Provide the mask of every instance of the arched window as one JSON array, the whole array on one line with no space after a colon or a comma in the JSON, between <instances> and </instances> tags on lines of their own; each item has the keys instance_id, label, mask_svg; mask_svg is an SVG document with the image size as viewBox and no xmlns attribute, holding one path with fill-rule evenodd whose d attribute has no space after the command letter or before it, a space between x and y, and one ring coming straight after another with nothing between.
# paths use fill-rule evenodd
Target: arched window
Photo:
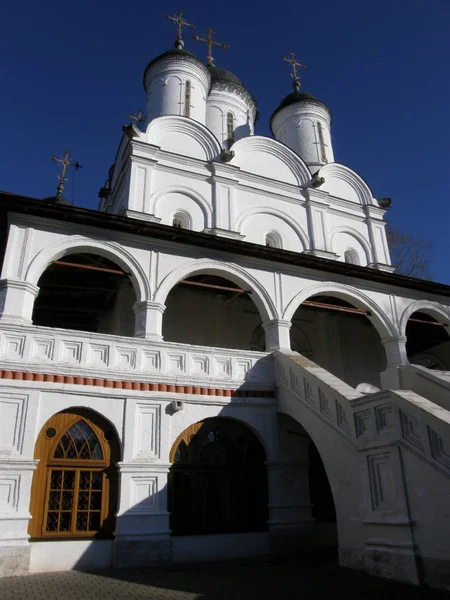
<instances>
[{"instance_id":1,"label":"arched window","mask_svg":"<svg viewBox=\"0 0 450 600\"><path fill-rule=\"evenodd\" d=\"M31 505L32 520L30 522L29 532L32 537L54 538L63 537L108 537L114 532L114 518L117 502L117 479L115 469L111 467L112 463L118 460L118 448L114 432L106 426L100 427L100 419L95 419L97 423L88 416L88 411L79 411L57 413L46 423L36 443L35 456L39 463L33 478Z\"/></svg>"},{"instance_id":2,"label":"arched window","mask_svg":"<svg viewBox=\"0 0 450 600\"><path fill-rule=\"evenodd\" d=\"M170 453L170 460L173 464L170 470L168 502L171 522L170 527L174 535L185 535L263 531L267 529L268 508L267 474L265 466L265 452L258 439L247 427L233 420L224 418L211 418L193 425L186 429L175 442Z\"/></svg>"},{"instance_id":3,"label":"arched window","mask_svg":"<svg viewBox=\"0 0 450 600\"><path fill-rule=\"evenodd\" d=\"M350 264L359 265L359 259L357 254L355 250L351 249L349 249L345 251L344 256L344 260L345 262Z\"/></svg>"},{"instance_id":4,"label":"arched window","mask_svg":"<svg viewBox=\"0 0 450 600\"><path fill-rule=\"evenodd\" d=\"M276 232L270 232L266 234L265 240L265 244L267 247L278 248L282 248L282 240L280 235Z\"/></svg>"},{"instance_id":5,"label":"arched window","mask_svg":"<svg viewBox=\"0 0 450 600\"><path fill-rule=\"evenodd\" d=\"M191 99L191 81L187 80L185 84L185 95L184 112L184 116L189 117L190 117Z\"/></svg>"},{"instance_id":6,"label":"arched window","mask_svg":"<svg viewBox=\"0 0 450 600\"><path fill-rule=\"evenodd\" d=\"M172 222L172 226L177 228L186 229L191 229L191 227L190 218L188 214L184 212L177 212L173 217Z\"/></svg>"},{"instance_id":7,"label":"arched window","mask_svg":"<svg viewBox=\"0 0 450 600\"><path fill-rule=\"evenodd\" d=\"M326 163L327 162L323 132L322 124L318 121L317 123L317 127L319 142L320 152L321 156L321 160Z\"/></svg>"},{"instance_id":8,"label":"arched window","mask_svg":"<svg viewBox=\"0 0 450 600\"><path fill-rule=\"evenodd\" d=\"M229 146L233 145L234 139L234 118L232 113L228 111L227 116L227 141Z\"/></svg>"}]
</instances>

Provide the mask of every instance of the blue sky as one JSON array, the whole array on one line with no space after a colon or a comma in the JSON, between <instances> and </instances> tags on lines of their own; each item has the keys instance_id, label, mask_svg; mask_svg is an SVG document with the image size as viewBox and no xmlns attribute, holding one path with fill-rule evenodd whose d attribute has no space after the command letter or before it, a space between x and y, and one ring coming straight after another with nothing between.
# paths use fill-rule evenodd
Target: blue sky
<instances>
[{"instance_id":1,"label":"blue sky","mask_svg":"<svg viewBox=\"0 0 450 600\"><path fill-rule=\"evenodd\" d=\"M0 189L41 198L55 194L57 169L50 157L70 149L73 157L84 166L67 185L66 195L81 207L97 208L97 190L103 185L121 137L121 128L130 113L146 106L142 78L145 66L153 57L172 46L176 29L163 15L181 9L200 34L212 26L219 40L229 43L229 50L215 50L216 65L235 71L258 100L260 115L256 133L270 135L268 123L271 113L290 90L289 66L280 59L292 50L308 68L301 73L303 88L328 104L333 112L332 135L336 160L356 170L369 183L376 197L393 197L393 206L386 217L396 226L434 242L433 276L439 281L450 284L449 185L447 181L450 131L450 4L449 0L324 0L317 2L254 3L231 0L221 3L187 1L180 2L96 0L63 3L52 0L3 0L0 7ZM192 39L192 30L186 30L186 48L206 57L206 48Z\"/></svg>"}]
</instances>

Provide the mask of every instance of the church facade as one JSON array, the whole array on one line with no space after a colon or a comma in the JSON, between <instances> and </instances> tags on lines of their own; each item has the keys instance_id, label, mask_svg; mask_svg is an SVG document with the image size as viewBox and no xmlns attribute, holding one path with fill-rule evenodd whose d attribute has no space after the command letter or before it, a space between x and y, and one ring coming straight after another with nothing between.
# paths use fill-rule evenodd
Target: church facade
<instances>
[{"instance_id":1,"label":"church facade","mask_svg":"<svg viewBox=\"0 0 450 600\"><path fill-rule=\"evenodd\" d=\"M71 206L60 193L46 201L1 192L2 264L0 287L0 571L4 575L75 568L125 567L337 548L340 565L399 580L449 588L450 412L450 286L394 275L385 234L387 199L376 199L365 181L351 169L334 161L330 110L323 102L299 89L294 56L294 88L270 117L273 138L254 135L257 101L235 74L197 59L178 38L175 47L152 60L145 71L146 115L125 128L96 212Z\"/></svg>"}]
</instances>

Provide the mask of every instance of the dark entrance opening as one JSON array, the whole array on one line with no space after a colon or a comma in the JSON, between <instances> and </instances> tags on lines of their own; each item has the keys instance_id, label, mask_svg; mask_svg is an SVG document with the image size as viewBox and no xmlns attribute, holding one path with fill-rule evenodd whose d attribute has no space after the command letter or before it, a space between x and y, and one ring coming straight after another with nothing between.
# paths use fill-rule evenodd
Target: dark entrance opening
<instances>
[{"instance_id":1,"label":"dark entrance opening","mask_svg":"<svg viewBox=\"0 0 450 600\"><path fill-rule=\"evenodd\" d=\"M172 463L169 475L168 509L170 513L170 526L173 535L193 535L267 531L268 507L268 488L264 449L254 434L245 426L233 420L224 418L211 418L192 425L181 434L173 446L170 459Z\"/></svg>"}]
</instances>

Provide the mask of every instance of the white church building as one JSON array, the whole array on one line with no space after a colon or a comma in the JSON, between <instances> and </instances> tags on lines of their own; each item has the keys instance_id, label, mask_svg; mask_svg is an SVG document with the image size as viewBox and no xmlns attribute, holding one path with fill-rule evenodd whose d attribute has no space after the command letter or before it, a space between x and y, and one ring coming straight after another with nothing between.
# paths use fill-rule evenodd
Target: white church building
<instances>
[{"instance_id":1,"label":"white church building","mask_svg":"<svg viewBox=\"0 0 450 600\"><path fill-rule=\"evenodd\" d=\"M192 55L178 38L175 47L154 58L143 73L147 105L144 117L126 126L96 211L73 207L60 193L46 201L0 192L0 571L2 575L69 569L142 566L336 548L340 565L399 580L450 589L450 286L393 274L385 230L388 199L376 199L362 176L334 160L329 106L300 89L294 66L294 91L281 101L270 120L273 139L253 134L258 104L238 76Z\"/></svg>"}]
</instances>

